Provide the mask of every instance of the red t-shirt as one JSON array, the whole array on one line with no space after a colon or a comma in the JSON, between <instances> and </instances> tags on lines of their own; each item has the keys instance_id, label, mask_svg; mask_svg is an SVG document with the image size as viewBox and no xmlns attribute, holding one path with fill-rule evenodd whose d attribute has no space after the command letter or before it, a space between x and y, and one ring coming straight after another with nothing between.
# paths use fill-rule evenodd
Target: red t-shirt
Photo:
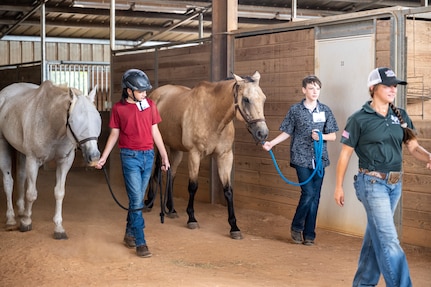
<instances>
[{"instance_id":1,"label":"red t-shirt","mask_svg":"<svg viewBox=\"0 0 431 287\"><path fill-rule=\"evenodd\" d=\"M149 99L147 99L149 107L141 111L138 108L134 103L132 104L127 102L123 103L122 101L117 102L112 108L109 127L112 128L118 128L120 131L118 144L119 148L126 148L134 150L149 150L153 148L152 125L157 124L162 121L157 108L153 101Z\"/></svg>"}]
</instances>

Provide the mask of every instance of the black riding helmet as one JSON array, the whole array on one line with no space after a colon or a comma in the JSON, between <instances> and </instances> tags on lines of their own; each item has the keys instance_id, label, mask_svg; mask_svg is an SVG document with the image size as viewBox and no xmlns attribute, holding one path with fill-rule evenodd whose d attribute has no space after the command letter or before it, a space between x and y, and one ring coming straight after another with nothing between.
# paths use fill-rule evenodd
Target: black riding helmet
<instances>
[{"instance_id":1,"label":"black riding helmet","mask_svg":"<svg viewBox=\"0 0 431 287\"><path fill-rule=\"evenodd\" d=\"M149 78L148 77L144 72L138 69L129 69L123 74L122 81L122 88L125 89L125 88L129 88L133 91L147 91L152 89Z\"/></svg>"}]
</instances>

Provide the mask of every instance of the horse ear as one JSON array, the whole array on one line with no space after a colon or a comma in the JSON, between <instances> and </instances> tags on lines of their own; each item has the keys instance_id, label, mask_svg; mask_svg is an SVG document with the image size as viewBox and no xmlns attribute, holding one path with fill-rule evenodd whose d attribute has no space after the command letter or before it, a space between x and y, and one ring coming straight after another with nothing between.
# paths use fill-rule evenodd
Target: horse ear
<instances>
[{"instance_id":1,"label":"horse ear","mask_svg":"<svg viewBox=\"0 0 431 287\"><path fill-rule=\"evenodd\" d=\"M69 95L71 99L72 101L74 97L74 92L72 88L67 89L69 90Z\"/></svg>"},{"instance_id":2,"label":"horse ear","mask_svg":"<svg viewBox=\"0 0 431 287\"><path fill-rule=\"evenodd\" d=\"M72 110L76 102L77 96L76 96L74 88L68 88L69 92L70 99L71 105L69 108L69 111Z\"/></svg>"},{"instance_id":3,"label":"horse ear","mask_svg":"<svg viewBox=\"0 0 431 287\"><path fill-rule=\"evenodd\" d=\"M94 88L93 88L89 94L89 97L92 103L93 102L94 104L96 93L97 93L97 89L98 85L96 84Z\"/></svg>"},{"instance_id":4,"label":"horse ear","mask_svg":"<svg viewBox=\"0 0 431 287\"><path fill-rule=\"evenodd\" d=\"M256 82L259 82L261 76L259 72L257 71L256 70L252 77Z\"/></svg>"},{"instance_id":5,"label":"horse ear","mask_svg":"<svg viewBox=\"0 0 431 287\"><path fill-rule=\"evenodd\" d=\"M241 77L233 73L232 74L235 79L237 83L244 81Z\"/></svg>"}]
</instances>

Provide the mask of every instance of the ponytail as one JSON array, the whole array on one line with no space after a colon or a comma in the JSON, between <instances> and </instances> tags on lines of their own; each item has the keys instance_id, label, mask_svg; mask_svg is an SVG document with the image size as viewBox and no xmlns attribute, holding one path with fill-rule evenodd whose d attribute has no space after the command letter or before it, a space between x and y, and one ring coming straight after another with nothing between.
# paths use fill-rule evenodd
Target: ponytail
<instances>
[{"instance_id":1,"label":"ponytail","mask_svg":"<svg viewBox=\"0 0 431 287\"><path fill-rule=\"evenodd\" d=\"M403 129L403 143L407 144L410 140L412 140L416 139L416 136L413 130L409 128L402 117L400 112L398 108L392 103L389 103L389 105L392 110L398 118L400 122L400 124Z\"/></svg>"}]
</instances>

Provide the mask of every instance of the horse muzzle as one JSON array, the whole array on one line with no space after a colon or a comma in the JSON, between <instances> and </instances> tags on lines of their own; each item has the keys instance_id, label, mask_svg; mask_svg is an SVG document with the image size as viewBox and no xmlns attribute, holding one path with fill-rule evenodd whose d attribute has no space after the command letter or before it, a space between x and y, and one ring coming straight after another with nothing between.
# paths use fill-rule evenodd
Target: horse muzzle
<instances>
[{"instance_id":1,"label":"horse muzzle","mask_svg":"<svg viewBox=\"0 0 431 287\"><path fill-rule=\"evenodd\" d=\"M257 120L251 121L247 123L247 128L253 137L256 143L260 143L268 138L269 130L266 124L265 119L259 119Z\"/></svg>"},{"instance_id":2,"label":"horse muzzle","mask_svg":"<svg viewBox=\"0 0 431 287\"><path fill-rule=\"evenodd\" d=\"M100 152L98 149L97 142L97 138L89 140L83 141L80 142L80 146L84 159L88 166L93 167L97 164L100 158Z\"/></svg>"}]
</instances>

